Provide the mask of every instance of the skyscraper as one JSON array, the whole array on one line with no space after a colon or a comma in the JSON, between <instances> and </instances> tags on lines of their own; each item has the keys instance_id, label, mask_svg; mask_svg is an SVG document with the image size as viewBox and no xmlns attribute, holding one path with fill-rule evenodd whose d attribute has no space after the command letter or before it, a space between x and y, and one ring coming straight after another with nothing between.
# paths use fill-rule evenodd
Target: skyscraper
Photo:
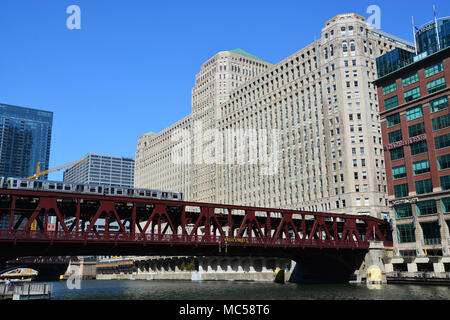
<instances>
[{"instance_id":1,"label":"skyscraper","mask_svg":"<svg viewBox=\"0 0 450 320\"><path fill-rule=\"evenodd\" d=\"M376 57L397 48L414 51L413 44L371 27L362 16L351 13L336 16L325 22L321 38L273 66L252 55L233 50L226 54L220 53L203 64L192 93L192 111L184 128L193 133L187 136L191 143L183 144L184 139L173 139L179 125L174 125L172 134L144 135L140 141L136 155L136 176L146 176L145 180L137 180L142 186L174 189L164 183L181 181L176 175L184 176L185 189L176 189L185 192L187 200L333 212L387 217L389 213L386 194L386 181L376 87L371 83L376 77ZM170 159L179 152L191 153L189 159L200 159L197 165L176 164ZM258 162L264 158L264 152L274 161L272 169ZM249 143L249 136L255 136L263 141L262 145ZM243 156L246 162L229 161ZM262 150L270 144L274 149ZM242 132L242 137L232 134ZM264 142L264 134L270 142ZM165 151L163 161L161 150ZM202 126L198 130L198 121ZM237 58L233 53L240 53Z\"/></svg>"},{"instance_id":2,"label":"skyscraper","mask_svg":"<svg viewBox=\"0 0 450 320\"><path fill-rule=\"evenodd\" d=\"M133 187L134 183L134 160L130 158L106 156L107 155L89 154L85 157L86 161L81 162L64 171L64 181L88 184L102 184L114 186L129 187Z\"/></svg>"},{"instance_id":3,"label":"skyscraper","mask_svg":"<svg viewBox=\"0 0 450 320\"><path fill-rule=\"evenodd\" d=\"M49 166L51 140L53 116L52 112L15 106L3 104L0 104L0 176L11 177L28 177L34 175L36 172L38 162L41 162L41 171L47 170ZM40 178L44 180L48 177L44 176Z\"/></svg>"}]
</instances>

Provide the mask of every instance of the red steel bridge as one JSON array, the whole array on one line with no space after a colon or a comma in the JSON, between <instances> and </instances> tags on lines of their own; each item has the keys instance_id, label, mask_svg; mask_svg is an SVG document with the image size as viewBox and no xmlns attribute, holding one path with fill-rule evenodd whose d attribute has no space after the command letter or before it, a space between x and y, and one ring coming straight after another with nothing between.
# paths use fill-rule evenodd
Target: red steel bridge
<instances>
[{"instance_id":1,"label":"red steel bridge","mask_svg":"<svg viewBox=\"0 0 450 320\"><path fill-rule=\"evenodd\" d=\"M8 227L0 230L0 260L4 261L27 256L133 255L148 256L162 255L167 256L215 256L222 255L237 256L288 257L299 262L307 269L326 272L330 270L347 270L358 268L372 241L382 242L387 246L391 246L391 231L388 223L373 217L240 206L137 198L27 190L0 189L0 221L6 221ZM56 221L55 231L49 231L49 221ZM105 228L101 231L96 229L100 221ZM111 224L119 226L113 230Z\"/></svg>"}]
</instances>

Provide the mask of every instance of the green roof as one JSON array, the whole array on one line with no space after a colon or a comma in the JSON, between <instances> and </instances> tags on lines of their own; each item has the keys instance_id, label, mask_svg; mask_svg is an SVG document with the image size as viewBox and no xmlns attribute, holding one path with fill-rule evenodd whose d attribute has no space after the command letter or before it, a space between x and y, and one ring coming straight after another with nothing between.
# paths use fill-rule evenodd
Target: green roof
<instances>
[{"instance_id":1,"label":"green roof","mask_svg":"<svg viewBox=\"0 0 450 320\"><path fill-rule=\"evenodd\" d=\"M228 51L232 53L233 53L246 57L256 60L262 61L263 62L268 63L268 62L260 58L245 51L241 49L235 49L233 50Z\"/></svg>"}]
</instances>

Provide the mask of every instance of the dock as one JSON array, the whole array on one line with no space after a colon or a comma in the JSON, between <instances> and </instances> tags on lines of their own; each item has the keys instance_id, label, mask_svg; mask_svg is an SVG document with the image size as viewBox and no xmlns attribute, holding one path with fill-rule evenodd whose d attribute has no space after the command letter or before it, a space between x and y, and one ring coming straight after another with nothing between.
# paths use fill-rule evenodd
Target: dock
<instances>
[{"instance_id":1,"label":"dock","mask_svg":"<svg viewBox=\"0 0 450 320\"><path fill-rule=\"evenodd\" d=\"M50 300L52 292L53 285L49 284L21 284L13 283L9 285L4 284L0 284L0 300Z\"/></svg>"}]
</instances>

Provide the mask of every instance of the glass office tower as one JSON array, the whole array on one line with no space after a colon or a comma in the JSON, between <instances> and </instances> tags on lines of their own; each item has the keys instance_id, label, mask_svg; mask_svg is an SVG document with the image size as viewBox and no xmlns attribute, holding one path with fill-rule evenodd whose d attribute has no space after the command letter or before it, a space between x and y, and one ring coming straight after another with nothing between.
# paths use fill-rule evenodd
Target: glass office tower
<instances>
[{"instance_id":1,"label":"glass office tower","mask_svg":"<svg viewBox=\"0 0 450 320\"><path fill-rule=\"evenodd\" d=\"M4 104L0 104L0 176L11 177L29 177L36 173L38 162L41 162L41 171L47 170L49 165L51 139L53 116L52 112L8 105ZM46 175L39 179L47 179Z\"/></svg>"}]
</instances>

